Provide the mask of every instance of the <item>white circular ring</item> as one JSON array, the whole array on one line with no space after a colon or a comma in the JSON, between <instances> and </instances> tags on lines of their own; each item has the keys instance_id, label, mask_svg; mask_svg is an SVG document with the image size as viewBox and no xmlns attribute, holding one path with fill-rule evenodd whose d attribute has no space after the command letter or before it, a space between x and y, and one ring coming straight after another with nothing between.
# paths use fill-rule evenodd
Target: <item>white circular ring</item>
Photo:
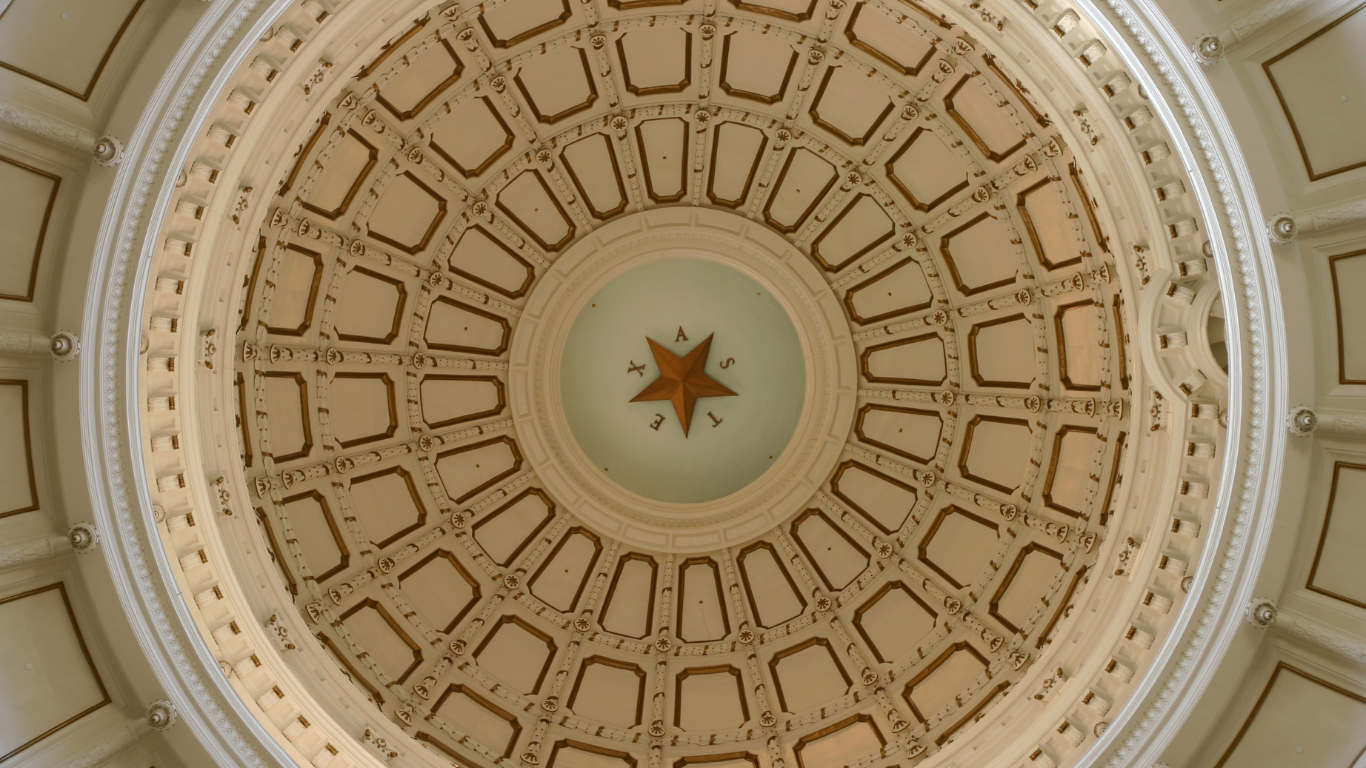
<instances>
[{"instance_id":1,"label":"white circular ring","mask_svg":"<svg viewBox=\"0 0 1366 768\"><path fill-rule=\"evenodd\" d=\"M510 360L510 396L513 417L523 454L553 498L595 529L632 546L666 552L692 553L736 545L758 536L804 508L832 470L851 430L857 392L857 368L852 336L844 312L822 273L797 249L775 233L740 216L715 210L678 208L647 211L606 224L562 254L529 297L513 335ZM586 301L611 279L645 262L682 255L713 260L743 272L767 288L785 308L796 327L806 359L807 385L801 416L788 447L764 474L740 491L717 500L695 504L669 504L647 499L606 479L577 445L561 407L560 361L573 319Z\"/></svg>"}]
</instances>

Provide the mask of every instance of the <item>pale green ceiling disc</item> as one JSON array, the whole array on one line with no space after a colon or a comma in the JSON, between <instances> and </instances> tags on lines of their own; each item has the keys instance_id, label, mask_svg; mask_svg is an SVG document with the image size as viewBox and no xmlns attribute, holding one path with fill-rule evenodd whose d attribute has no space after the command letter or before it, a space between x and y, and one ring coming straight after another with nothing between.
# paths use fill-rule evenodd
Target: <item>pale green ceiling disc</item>
<instances>
[{"instance_id":1,"label":"pale green ceiling disc","mask_svg":"<svg viewBox=\"0 0 1366 768\"><path fill-rule=\"evenodd\" d=\"M762 285L744 273L714 261L690 258L668 258L639 266L611 280L583 306L573 324L562 356L560 389L565 415L579 447L606 477L631 492L664 503L700 503L722 498L749 485L776 463L792 437L800 419L806 388L806 361L796 329L782 305ZM687 437L669 401L629 402L660 375L646 338L651 338L681 357L714 334L704 372L738 396L698 399Z\"/></svg>"}]
</instances>

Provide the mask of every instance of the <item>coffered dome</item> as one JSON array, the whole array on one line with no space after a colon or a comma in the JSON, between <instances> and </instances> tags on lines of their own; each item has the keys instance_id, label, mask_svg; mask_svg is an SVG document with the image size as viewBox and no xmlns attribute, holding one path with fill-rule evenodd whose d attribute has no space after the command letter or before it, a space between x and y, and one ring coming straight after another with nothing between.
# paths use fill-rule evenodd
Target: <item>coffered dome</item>
<instances>
[{"instance_id":1,"label":"coffered dome","mask_svg":"<svg viewBox=\"0 0 1366 768\"><path fill-rule=\"evenodd\" d=\"M101 232L83 397L106 457L88 456L120 599L197 737L223 765L667 768L1149 765L1187 716L1228 647L1268 540L1282 434L1265 429L1285 390L1266 243L1249 239L1245 170L1180 41L1125 2L888 0L401 0L284 0L208 15L131 140L106 144L120 170Z\"/></svg>"},{"instance_id":2,"label":"coffered dome","mask_svg":"<svg viewBox=\"0 0 1366 768\"><path fill-rule=\"evenodd\" d=\"M1026 759L1070 762L1125 703L1186 593L1226 436L1218 418L1227 375L1210 358L1198 319L1215 298L1206 235L1150 109L1120 62L1067 24L999 27L985 15L914 3L589 3L519 0L469 11L446 3L399 16L359 3L328 17L293 9L250 53L185 175L145 313L153 347L195 312L232 357L180 395L178 449L221 470L222 516L194 516L173 473L157 480L170 550L240 691L305 759L325 757L312 712L355 721L414 764L831 766L897 764L988 745ZM695 382L680 399L728 394L728 400L630 405L631 396L696 347ZM161 442L175 355L148 352L149 445ZM288 633L294 650L267 664L234 613L247 605ZM291 97L276 97L302 44L332 61ZM199 225L210 192L233 178L242 214L218 227ZM1128 136L1100 145L1092 110L1126 113ZM618 282L633 304L594 325L582 313L613 313ZM770 304L748 311L732 274ZM1162 344L1134 345L1138 328L1169 331Z\"/></svg>"}]
</instances>

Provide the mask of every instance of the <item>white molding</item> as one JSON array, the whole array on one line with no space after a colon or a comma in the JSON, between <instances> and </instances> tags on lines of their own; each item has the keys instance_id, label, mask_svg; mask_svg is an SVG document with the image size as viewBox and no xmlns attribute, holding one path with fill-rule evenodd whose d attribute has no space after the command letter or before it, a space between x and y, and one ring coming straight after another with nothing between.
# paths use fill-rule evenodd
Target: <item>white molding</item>
<instances>
[{"instance_id":1,"label":"white molding","mask_svg":"<svg viewBox=\"0 0 1366 768\"><path fill-rule=\"evenodd\" d=\"M172 186L163 182L156 200L149 200L156 186L178 162L163 163L180 131L193 135L204 110L251 47L270 27L269 22L292 4L291 0L271 0L243 31L262 0L221 0L207 8L159 82L128 142L104 212L90 271L81 336L90 341L95 353L81 357L80 417L90 497L97 524L113 534L103 550L116 592L148 663L191 732L218 766L292 766L293 759L248 711L240 695L231 690L199 633L182 600L164 591L176 582L160 545L150 546L152 518L145 477L129 470L137 436L127 425L136 422L136 409L119 395L130 383L121 374L135 367L140 332L128 323L128 297L140 295L146 274L129 275L130 266L146 266L149 243L139 241L145 215L156 221L168 202ZM198 119L183 124L197 94L200 98ZM182 160L190 145L182 141L173 154ZM217 65L216 78L201 92L206 78ZM234 39L235 47L219 59Z\"/></svg>"},{"instance_id":2,"label":"white molding","mask_svg":"<svg viewBox=\"0 0 1366 768\"><path fill-rule=\"evenodd\" d=\"M60 119L28 110L16 104L0 100L0 125L20 131L59 148L73 150L79 153L92 153L97 139L94 134Z\"/></svg>"},{"instance_id":3,"label":"white molding","mask_svg":"<svg viewBox=\"0 0 1366 768\"><path fill-rule=\"evenodd\" d=\"M16 567L57 557L69 550L70 546L67 537L55 534L35 539L0 549L0 570Z\"/></svg>"},{"instance_id":4,"label":"white molding","mask_svg":"<svg viewBox=\"0 0 1366 768\"><path fill-rule=\"evenodd\" d=\"M1242 608L1250 597L1267 548L1279 495L1286 431L1272 425L1286 410L1286 348L1279 293L1269 239L1258 221L1259 206L1251 176L1238 149L1239 144L1213 90L1168 19L1152 0L1106 0L1104 10L1091 0L1077 0L1097 23L1108 22L1106 33L1142 80L1149 93L1167 96L1151 100L1175 136L1186 139L1181 149L1188 168L1199 168L1203 187L1197 190L1215 248L1219 280L1229 308L1227 325L1231 382L1229 405L1229 439L1235 470L1224 475L1217 494L1218 556L1203 560L1191 591L1200 598L1186 603L1175 631L1142 683L1150 694L1132 699L1080 763L1104 759L1110 768L1150 765L1159 758L1198 703L1242 622Z\"/></svg>"}]
</instances>

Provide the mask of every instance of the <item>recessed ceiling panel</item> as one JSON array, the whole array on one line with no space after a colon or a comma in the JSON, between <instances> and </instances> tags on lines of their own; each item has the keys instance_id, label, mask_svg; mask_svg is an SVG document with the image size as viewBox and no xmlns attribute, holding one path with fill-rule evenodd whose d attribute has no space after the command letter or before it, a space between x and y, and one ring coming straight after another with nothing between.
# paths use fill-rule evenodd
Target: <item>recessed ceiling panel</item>
<instances>
[{"instance_id":1,"label":"recessed ceiling panel","mask_svg":"<svg viewBox=\"0 0 1366 768\"><path fill-rule=\"evenodd\" d=\"M937 614L905 584L894 580L884 585L856 610L852 622L879 662L894 663L916 648L938 624Z\"/></svg>"},{"instance_id":2,"label":"recessed ceiling panel","mask_svg":"<svg viewBox=\"0 0 1366 768\"><path fill-rule=\"evenodd\" d=\"M857 48L875 57L903 74L916 76L937 51L935 36L926 31L908 17L898 14L893 15L886 6L860 1L851 10L845 32L846 38Z\"/></svg>"},{"instance_id":3,"label":"recessed ceiling panel","mask_svg":"<svg viewBox=\"0 0 1366 768\"><path fill-rule=\"evenodd\" d=\"M286 248L277 251L273 279L277 295L269 308L267 329L270 333L285 336L303 336L311 327L323 271L322 254L290 243Z\"/></svg>"},{"instance_id":4,"label":"recessed ceiling panel","mask_svg":"<svg viewBox=\"0 0 1366 768\"><path fill-rule=\"evenodd\" d=\"M351 641L362 649L366 664L374 664L391 679L400 684L406 681L422 662L423 656L421 646L409 633L408 629L397 620L389 608L375 600L367 598L339 616L351 637Z\"/></svg>"},{"instance_id":5,"label":"recessed ceiling panel","mask_svg":"<svg viewBox=\"0 0 1366 768\"><path fill-rule=\"evenodd\" d=\"M637 768L638 759L630 753L566 739L555 742L551 750L547 768Z\"/></svg>"},{"instance_id":6,"label":"recessed ceiling panel","mask_svg":"<svg viewBox=\"0 0 1366 768\"><path fill-rule=\"evenodd\" d=\"M726 121L717 126L712 148L711 176L708 195L713 203L733 208L739 208L747 199L760 166L768 139L763 131L752 126Z\"/></svg>"},{"instance_id":7,"label":"recessed ceiling panel","mask_svg":"<svg viewBox=\"0 0 1366 768\"><path fill-rule=\"evenodd\" d=\"M406 308L407 290L402 281L363 267L357 267L346 274L334 311L335 324L338 340L378 344L391 344L398 336Z\"/></svg>"},{"instance_id":8,"label":"recessed ceiling panel","mask_svg":"<svg viewBox=\"0 0 1366 768\"><path fill-rule=\"evenodd\" d=\"M312 451L311 408L309 404L308 385L302 373L270 372L265 375L263 394L270 426L271 444L276 462L292 461L306 457Z\"/></svg>"},{"instance_id":9,"label":"recessed ceiling panel","mask_svg":"<svg viewBox=\"0 0 1366 768\"><path fill-rule=\"evenodd\" d=\"M1033 432L1028 421L1018 418L977 415L967 422L958 463L959 470L965 477L1007 494L1013 494L1024 480L1024 473L1032 453Z\"/></svg>"},{"instance_id":10,"label":"recessed ceiling panel","mask_svg":"<svg viewBox=\"0 0 1366 768\"><path fill-rule=\"evenodd\" d=\"M568 0L510 0L487 8L477 17L485 33L496 48L507 48L518 44L561 25L572 16Z\"/></svg>"},{"instance_id":11,"label":"recessed ceiling panel","mask_svg":"<svg viewBox=\"0 0 1366 768\"><path fill-rule=\"evenodd\" d=\"M467 443L438 454L434 463L447 497L455 503L461 503L492 488L513 475L521 468L522 458L513 439L506 437L497 437L488 440Z\"/></svg>"},{"instance_id":12,"label":"recessed ceiling panel","mask_svg":"<svg viewBox=\"0 0 1366 768\"><path fill-rule=\"evenodd\" d=\"M46 737L80 720L111 702L79 626L64 583L60 582L24 590L0 599L0 645L7 660L2 676L7 712L0 722L0 758L6 761Z\"/></svg>"},{"instance_id":13,"label":"recessed ceiling panel","mask_svg":"<svg viewBox=\"0 0 1366 768\"><path fill-rule=\"evenodd\" d=\"M949 146L955 142L946 142L936 131L923 127L917 127L884 164L888 179L914 209L921 212L927 212L938 207L968 188L972 168L966 159Z\"/></svg>"},{"instance_id":14,"label":"recessed ceiling panel","mask_svg":"<svg viewBox=\"0 0 1366 768\"><path fill-rule=\"evenodd\" d=\"M905 523L918 499L917 491L912 487L881 472L854 461L849 461L842 464L831 481L831 492L864 517L884 534L896 534Z\"/></svg>"},{"instance_id":15,"label":"recessed ceiling panel","mask_svg":"<svg viewBox=\"0 0 1366 768\"><path fill-rule=\"evenodd\" d=\"M628 553L619 560L604 602L601 623L605 630L630 637L643 638L650 634L653 621L656 581L658 574L658 567L653 557L637 553Z\"/></svg>"},{"instance_id":16,"label":"recessed ceiling panel","mask_svg":"<svg viewBox=\"0 0 1366 768\"><path fill-rule=\"evenodd\" d=\"M1062 567L1063 555L1052 550L1035 544L1030 544L1023 547L1013 560L990 602L990 615L997 619L1010 632L1020 632L1027 622L1043 613L1048 606L1045 597L1051 592L1055 582L1065 575L1066 569Z\"/></svg>"},{"instance_id":17,"label":"recessed ceiling panel","mask_svg":"<svg viewBox=\"0 0 1366 768\"><path fill-rule=\"evenodd\" d=\"M452 251L448 261L449 268L455 274L483 288L489 289L509 298L518 298L525 294L534 279L535 271L533 266L518 252L482 226L477 225L468 228L461 235Z\"/></svg>"},{"instance_id":18,"label":"recessed ceiling panel","mask_svg":"<svg viewBox=\"0 0 1366 768\"><path fill-rule=\"evenodd\" d=\"M344 372L334 375L329 387L330 419L329 425L333 436L341 447L348 448L394 437L398 424L397 407L393 382L387 373L366 373Z\"/></svg>"},{"instance_id":19,"label":"recessed ceiling panel","mask_svg":"<svg viewBox=\"0 0 1366 768\"><path fill-rule=\"evenodd\" d=\"M448 40L439 39L408 53L396 64L391 74L383 78L384 82L375 99L401 120L409 120L423 110L449 88L456 85L464 69L463 63Z\"/></svg>"},{"instance_id":20,"label":"recessed ceiling panel","mask_svg":"<svg viewBox=\"0 0 1366 768\"><path fill-rule=\"evenodd\" d=\"M644 121L637 125L635 132L647 183L647 191L652 200L658 203L674 202L682 199L686 192L688 148L688 124L680 118L659 118Z\"/></svg>"},{"instance_id":21,"label":"recessed ceiling panel","mask_svg":"<svg viewBox=\"0 0 1366 768\"><path fill-rule=\"evenodd\" d=\"M987 661L976 649L961 641L930 663L922 671L909 681L903 690L902 697L911 708L914 715L922 723L931 718L938 718L960 707L958 694L986 672Z\"/></svg>"},{"instance_id":22,"label":"recessed ceiling panel","mask_svg":"<svg viewBox=\"0 0 1366 768\"><path fill-rule=\"evenodd\" d=\"M1359 563L1366 561L1366 465L1338 461L1334 463L1329 498L1314 560L1307 582L1308 589L1360 607L1366 607L1366 586L1360 577Z\"/></svg>"},{"instance_id":23,"label":"recessed ceiling panel","mask_svg":"<svg viewBox=\"0 0 1366 768\"><path fill-rule=\"evenodd\" d=\"M722 42L721 89L730 96L770 104L783 100L798 62L798 54L791 42L776 34L767 35L744 31L738 31L725 35Z\"/></svg>"},{"instance_id":24,"label":"recessed ceiling panel","mask_svg":"<svg viewBox=\"0 0 1366 768\"><path fill-rule=\"evenodd\" d=\"M865 714L849 718L800 738L793 748L799 768L823 768L827 766L850 766L873 760L881 756L886 740L873 722L871 717Z\"/></svg>"},{"instance_id":25,"label":"recessed ceiling panel","mask_svg":"<svg viewBox=\"0 0 1366 768\"><path fill-rule=\"evenodd\" d=\"M1008 223L984 211L940 238L940 252L948 267L951 280L962 295L969 296L989 290L1013 284L1020 266L1013 241L1013 235Z\"/></svg>"},{"instance_id":26,"label":"recessed ceiling panel","mask_svg":"<svg viewBox=\"0 0 1366 768\"><path fill-rule=\"evenodd\" d=\"M998 525L979 515L955 506L946 506L931 519L918 549L920 560L941 576L956 590L974 584L991 561L1001 534Z\"/></svg>"},{"instance_id":27,"label":"recessed ceiling panel","mask_svg":"<svg viewBox=\"0 0 1366 768\"><path fill-rule=\"evenodd\" d=\"M515 135L489 95L466 99L449 107L449 114L439 118L430 129L430 148L465 178L473 178L482 174L514 145Z\"/></svg>"},{"instance_id":28,"label":"recessed ceiling panel","mask_svg":"<svg viewBox=\"0 0 1366 768\"><path fill-rule=\"evenodd\" d=\"M1016 199L1016 206L1036 256L1046 269L1053 270L1081 263L1084 246L1078 237L1073 214L1065 201L1062 183L1046 178L1021 191Z\"/></svg>"},{"instance_id":29,"label":"recessed ceiling panel","mask_svg":"<svg viewBox=\"0 0 1366 768\"><path fill-rule=\"evenodd\" d=\"M808 558L816 574L829 590L841 591L864 571L869 561L869 553L837 524L823 512L812 509L802 514L792 523L792 536Z\"/></svg>"},{"instance_id":30,"label":"recessed ceiling panel","mask_svg":"<svg viewBox=\"0 0 1366 768\"><path fill-rule=\"evenodd\" d=\"M730 622L724 599L719 566L712 558L688 558L679 568L677 593L678 607L677 631L679 638L687 642L709 642L723 639L729 634Z\"/></svg>"},{"instance_id":31,"label":"recessed ceiling panel","mask_svg":"<svg viewBox=\"0 0 1366 768\"><path fill-rule=\"evenodd\" d=\"M416 254L426 249L447 213L447 201L433 187L410 171L406 171L389 179L367 222L367 233L380 242L410 254Z\"/></svg>"},{"instance_id":32,"label":"recessed ceiling panel","mask_svg":"<svg viewBox=\"0 0 1366 768\"><path fill-rule=\"evenodd\" d=\"M571 691L567 705L575 714L588 720L624 728L640 725L644 707L646 676L644 670L632 663L601 656L589 656L583 661Z\"/></svg>"},{"instance_id":33,"label":"recessed ceiling panel","mask_svg":"<svg viewBox=\"0 0 1366 768\"><path fill-rule=\"evenodd\" d=\"M796 714L818 707L846 694L853 683L837 659L828 641L823 638L812 638L779 652L769 662L779 701L783 711Z\"/></svg>"},{"instance_id":34,"label":"recessed ceiling panel","mask_svg":"<svg viewBox=\"0 0 1366 768\"><path fill-rule=\"evenodd\" d=\"M546 51L544 55L533 58L513 76L534 117L541 123L554 124L591 107L597 97L597 88L591 72L587 53L581 48L563 46ZM520 0L526 2L541 0Z\"/></svg>"},{"instance_id":35,"label":"recessed ceiling panel","mask_svg":"<svg viewBox=\"0 0 1366 768\"><path fill-rule=\"evenodd\" d=\"M521 727L516 717L470 687L456 684L448 687L431 707L434 716L468 734L493 752L507 759L512 756Z\"/></svg>"},{"instance_id":36,"label":"recessed ceiling panel","mask_svg":"<svg viewBox=\"0 0 1366 768\"><path fill-rule=\"evenodd\" d=\"M30 424L29 382L25 380L0 379L0 424L4 425L0 430L0 518L36 509L39 505Z\"/></svg>"},{"instance_id":37,"label":"recessed ceiling panel","mask_svg":"<svg viewBox=\"0 0 1366 768\"><path fill-rule=\"evenodd\" d=\"M741 671L733 666L689 667L676 675L674 726L683 730L700 733L740 729L749 718Z\"/></svg>"},{"instance_id":38,"label":"recessed ceiling panel","mask_svg":"<svg viewBox=\"0 0 1366 768\"><path fill-rule=\"evenodd\" d=\"M477 603L482 594L479 583L453 552L439 548L399 575L399 585L404 595L424 619L439 631L450 633Z\"/></svg>"},{"instance_id":39,"label":"recessed ceiling panel","mask_svg":"<svg viewBox=\"0 0 1366 768\"><path fill-rule=\"evenodd\" d=\"M526 170L513 179L498 195L497 204L500 210L532 238L543 249L551 252L558 251L572 239L576 229L574 224L540 172L536 170Z\"/></svg>"},{"instance_id":40,"label":"recessed ceiling panel","mask_svg":"<svg viewBox=\"0 0 1366 768\"><path fill-rule=\"evenodd\" d=\"M828 228L812 242L811 251L813 257L822 268L830 272L841 271L889 241L895 233L895 224L872 195L861 194L854 197L832 220Z\"/></svg>"},{"instance_id":41,"label":"recessed ceiling panel","mask_svg":"<svg viewBox=\"0 0 1366 768\"><path fill-rule=\"evenodd\" d=\"M980 153L993 163L1003 162L1026 145L1020 126L1015 123L1008 111L1001 109L999 96L989 90L983 77L970 74L961 77L944 98L945 111L964 132Z\"/></svg>"},{"instance_id":42,"label":"recessed ceiling panel","mask_svg":"<svg viewBox=\"0 0 1366 768\"><path fill-rule=\"evenodd\" d=\"M929 333L868 346L861 355L863 375L871 382L880 382L935 386L941 385L947 377L947 367L944 343L937 333Z\"/></svg>"},{"instance_id":43,"label":"recessed ceiling panel","mask_svg":"<svg viewBox=\"0 0 1366 768\"><path fill-rule=\"evenodd\" d=\"M515 559L554 518L555 505L543 490L532 488L521 492L511 500L476 521L473 527L473 536L493 562L504 567L510 566Z\"/></svg>"},{"instance_id":44,"label":"recessed ceiling panel","mask_svg":"<svg viewBox=\"0 0 1366 768\"><path fill-rule=\"evenodd\" d=\"M1335 307L1338 362L1338 379L1340 384L1366 384L1366 302L1357 301L1355 297L1366 296L1366 251L1356 251L1330 257L1328 263L1333 289Z\"/></svg>"},{"instance_id":45,"label":"recessed ceiling panel","mask_svg":"<svg viewBox=\"0 0 1366 768\"><path fill-rule=\"evenodd\" d=\"M1249 699L1254 702L1247 718L1215 764L1216 768L1268 768L1299 762L1325 766L1358 764L1366 749L1366 742L1359 724L1366 720L1366 696L1333 683L1313 671L1303 670L1285 661L1277 663L1260 695L1247 695L1241 706L1234 705L1234 710L1242 710Z\"/></svg>"},{"instance_id":46,"label":"recessed ceiling panel","mask_svg":"<svg viewBox=\"0 0 1366 768\"><path fill-rule=\"evenodd\" d=\"M28 301L33 299L40 259L55 205L61 180L59 176L0 155L0 189L6 189L6 204L0 208L0 230L7 234L0 247L0 299ZM1 30L9 25L0 25Z\"/></svg>"},{"instance_id":47,"label":"recessed ceiling panel","mask_svg":"<svg viewBox=\"0 0 1366 768\"><path fill-rule=\"evenodd\" d=\"M922 465L930 465L939 450L944 421L940 411L869 404L860 409L855 426L856 433L861 441Z\"/></svg>"},{"instance_id":48,"label":"recessed ceiling panel","mask_svg":"<svg viewBox=\"0 0 1366 768\"><path fill-rule=\"evenodd\" d=\"M1264 63L1264 69L1288 121L1309 179L1314 181L1366 165L1366 144L1356 128L1366 122L1366 82L1362 76L1360 60L1360 41L1366 38L1366 14L1361 13L1363 6L1357 5Z\"/></svg>"},{"instance_id":49,"label":"recessed ceiling panel","mask_svg":"<svg viewBox=\"0 0 1366 768\"><path fill-rule=\"evenodd\" d=\"M494 624L473 654L481 670L519 693L530 696L539 692L553 661L556 646L549 635L535 628L519 617L505 616Z\"/></svg>"},{"instance_id":50,"label":"recessed ceiling panel","mask_svg":"<svg viewBox=\"0 0 1366 768\"><path fill-rule=\"evenodd\" d=\"M1089 299L1059 306L1053 319L1058 346L1059 374L1063 385L1069 389L1098 392L1102 387L1103 382L1101 353L1103 349L1102 340L1105 336L1103 308Z\"/></svg>"},{"instance_id":51,"label":"recessed ceiling panel","mask_svg":"<svg viewBox=\"0 0 1366 768\"><path fill-rule=\"evenodd\" d=\"M1091 479L1099 451L1104 449L1105 441L1099 436L1096 428L1071 425L1064 425L1054 436L1048 474L1044 484L1044 501L1051 508L1064 514L1075 517L1086 515L1096 486Z\"/></svg>"},{"instance_id":52,"label":"recessed ceiling panel","mask_svg":"<svg viewBox=\"0 0 1366 768\"><path fill-rule=\"evenodd\" d=\"M505 389L502 381L495 376L458 376L446 374L428 374L422 378L419 388L423 420L429 428L440 428L497 415L502 412L506 404Z\"/></svg>"},{"instance_id":53,"label":"recessed ceiling panel","mask_svg":"<svg viewBox=\"0 0 1366 768\"><path fill-rule=\"evenodd\" d=\"M890 265L874 276L854 285L846 293L845 304L851 319L860 324L874 323L929 309L933 302L934 296L920 264L914 258L908 257Z\"/></svg>"},{"instance_id":54,"label":"recessed ceiling panel","mask_svg":"<svg viewBox=\"0 0 1366 768\"><path fill-rule=\"evenodd\" d=\"M501 354L507 347L511 331L510 325L506 319L483 309L446 297L440 297L433 302L429 311L424 339L429 349L457 352L491 355Z\"/></svg>"},{"instance_id":55,"label":"recessed ceiling panel","mask_svg":"<svg viewBox=\"0 0 1366 768\"><path fill-rule=\"evenodd\" d=\"M401 466L353 477L349 490L352 510L369 540L380 549L387 548L421 527L427 516L426 506L419 496L416 479Z\"/></svg>"},{"instance_id":56,"label":"recessed ceiling panel","mask_svg":"<svg viewBox=\"0 0 1366 768\"><path fill-rule=\"evenodd\" d=\"M761 541L747 547L737 555L737 563L754 618L758 625L764 628L777 626L800 615L806 604L792 576L782 563L773 545L765 541Z\"/></svg>"},{"instance_id":57,"label":"recessed ceiling panel","mask_svg":"<svg viewBox=\"0 0 1366 768\"><path fill-rule=\"evenodd\" d=\"M689 86L692 55L692 34L683 28L670 26L637 27L617 39L617 49L622 65L624 82L628 91L638 96L681 92Z\"/></svg>"},{"instance_id":58,"label":"recessed ceiling panel","mask_svg":"<svg viewBox=\"0 0 1366 768\"><path fill-rule=\"evenodd\" d=\"M573 611L585 589L602 552L601 538L587 529L574 527L556 545L544 563L529 582L528 588L534 596L557 610L567 613Z\"/></svg>"},{"instance_id":59,"label":"recessed ceiling panel","mask_svg":"<svg viewBox=\"0 0 1366 768\"><path fill-rule=\"evenodd\" d=\"M1034 326L1022 312L974 324L968 335L969 358L972 378L978 386L1013 389L1028 389L1035 379L1038 366L1036 361Z\"/></svg>"},{"instance_id":60,"label":"recessed ceiling panel","mask_svg":"<svg viewBox=\"0 0 1366 768\"><path fill-rule=\"evenodd\" d=\"M561 155L565 169L592 215L602 220L623 212L628 202L628 196L612 141L605 133L593 133L566 146Z\"/></svg>"},{"instance_id":61,"label":"recessed ceiling panel","mask_svg":"<svg viewBox=\"0 0 1366 768\"><path fill-rule=\"evenodd\" d=\"M806 148L798 148L789 153L782 167L765 211L765 219L771 226L784 233L796 232L805 223L821 200L837 181L839 175L833 165Z\"/></svg>"},{"instance_id":62,"label":"recessed ceiling panel","mask_svg":"<svg viewBox=\"0 0 1366 768\"><path fill-rule=\"evenodd\" d=\"M341 531L344 524L333 512L333 502L317 490L285 497L279 511L280 516L293 531L307 571L306 576L311 576L321 584L343 570L350 563L350 553Z\"/></svg>"},{"instance_id":63,"label":"recessed ceiling panel","mask_svg":"<svg viewBox=\"0 0 1366 768\"><path fill-rule=\"evenodd\" d=\"M378 159L378 149L372 142L354 130L348 130L339 134L324 153L315 161L322 167L309 185L309 191L304 206L307 210L332 220L338 219L349 210L357 195L361 191Z\"/></svg>"},{"instance_id":64,"label":"recessed ceiling panel","mask_svg":"<svg viewBox=\"0 0 1366 768\"><path fill-rule=\"evenodd\" d=\"M88 100L116 47L142 5L144 0L122 0L66 6L53 6L46 3L21 0L6 5L0 31L1 66L84 101Z\"/></svg>"},{"instance_id":65,"label":"recessed ceiling panel","mask_svg":"<svg viewBox=\"0 0 1366 768\"><path fill-rule=\"evenodd\" d=\"M890 113L895 104L891 93L884 85L856 67L832 65L827 68L818 85L809 114L814 123L827 131L839 141L850 146L862 146L868 144L879 126Z\"/></svg>"}]
</instances>

